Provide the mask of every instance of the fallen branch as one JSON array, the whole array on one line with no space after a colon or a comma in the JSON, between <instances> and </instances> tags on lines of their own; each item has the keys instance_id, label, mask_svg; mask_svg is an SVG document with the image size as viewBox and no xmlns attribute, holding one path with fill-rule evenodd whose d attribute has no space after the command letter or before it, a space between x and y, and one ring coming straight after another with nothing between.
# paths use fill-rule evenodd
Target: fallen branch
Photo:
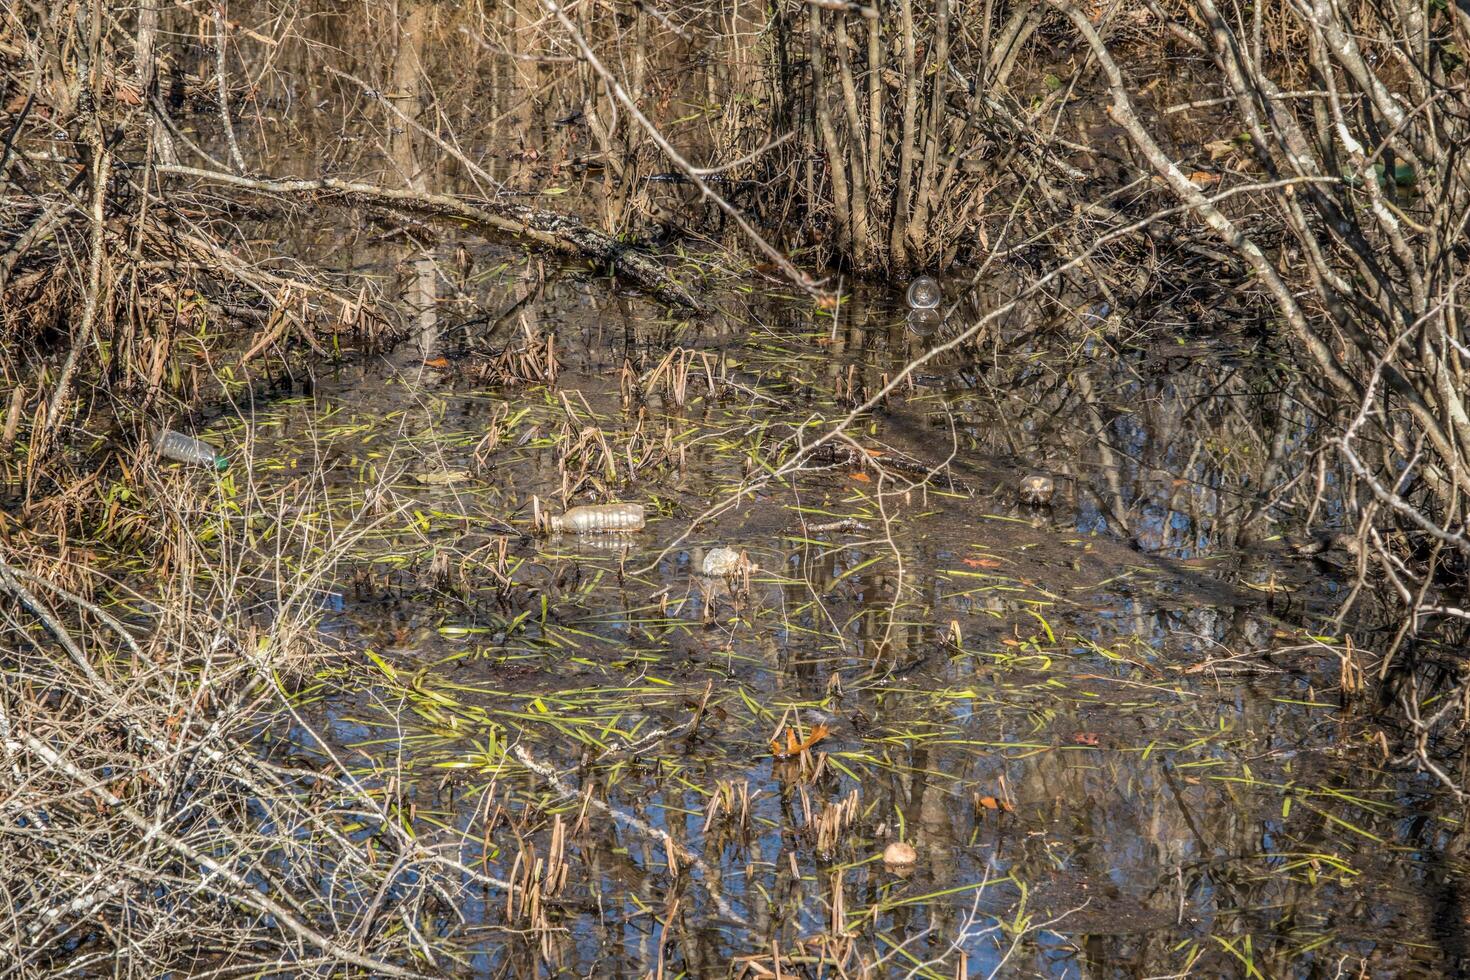
<instances>
[{"instance_id":1,"label":"fallen branch","mask_svg":"<svg viewBox=\"0 0 1470 980\"><path fill-rule=\"evenodd\" d=\"M696 312L707 312L708 306L695 298L656 261L567 215L507 202L483 200L472 202L452 196L345 181L330 177L311 179L258 179L179 165L160 165L155 170L162 175L195 178L264 194L342 202L375 207L466 224L485 234L525 239L550 250L583 257L609 265L617 275L643 289L663 302Z\"/></svg>"}]
</instances>

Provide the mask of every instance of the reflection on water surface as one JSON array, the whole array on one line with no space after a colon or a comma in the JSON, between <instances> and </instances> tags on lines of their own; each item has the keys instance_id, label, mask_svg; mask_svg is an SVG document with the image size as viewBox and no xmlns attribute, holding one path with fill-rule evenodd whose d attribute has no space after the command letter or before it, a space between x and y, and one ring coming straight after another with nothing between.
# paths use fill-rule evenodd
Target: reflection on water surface
<instances>
[{"instance_id":1,"label":"reflection on water surface","mask_svg":"<svg viewBox=\"0 0 1470 980\"><path fill-rule=\"evenodd\" d=\"M371 781L400 796L420 835L441 835L502 878L551 872L539 911L489 895L444 913L472 971L635 975L660 963L671 974L765 976L777 949L786 975L855 975L864 956L878 975L989 975L1317 974L1364 962L1371 973L1436 970L1461 914L1449 879L1455 828L1419 815L1423 782L1366 768L1368 734L1340 712L1334 653L1309 639L1339 587L1329 565L1284 557L1268 521L1245 533L1265 466L1287 471L1311 416L1268 365L1245 337L1197 331L1189 355L1096 332L1082 350L1064 348L1039 316L939 361L850 430L851 442L787 479L761 483L797 432L819 433L933 339L915 335L890 295L859 296L836 321L785 301L733 296L711 323L675 322L566 268L548 275L514 327L474 325L318 379L313 397L264 399L219 437L246 440L259 485L324 473L334 521L366 520L321 625L355 652L351 671L302 695ZM560 508L569 500L636 499L650 508L648 529L627 538L531 537L531 497ZM560 362L556 387L484 382L503 348L541 344L550 333ZM696 575L711 546L742 548L758 568L747 583ZM518 265L481 281L490 310L527 298ZM1051 507L1023 506L1017 481L1034 470L1056 477ZM886 868L879 855L897 839L918 851L913 869ZM744 486L743 500L687 534L691 520ZM948 460L950 470L925 482L923 469Z\"/></svg>"}]
</instances>

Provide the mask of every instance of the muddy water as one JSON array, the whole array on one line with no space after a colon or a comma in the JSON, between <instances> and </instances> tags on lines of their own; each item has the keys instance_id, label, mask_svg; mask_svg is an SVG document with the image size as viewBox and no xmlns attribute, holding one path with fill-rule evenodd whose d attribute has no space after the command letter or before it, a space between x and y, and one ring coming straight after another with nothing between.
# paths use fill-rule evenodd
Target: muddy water
<instances>
[{"instance_id":1,"label":"muddy water","mask_svg":"<svg viewBox=\"0 0 1470 980\"><path fill-rule=\"evenodd\" d=\"M1234 331L1033 310L932 365L849 429L850 446L779 480L762 480L799 438L813 440L908 360L968 321L963 308L935 333L914 331L886 291L861 295L834 318L763 288L721 295L723 313L702 324L674 320L586 272L507 261L476 280L487 316L442 320L428 350L414 343L316 375L311 394L238 395L240 419L216 421L212 434L246 459L251 482L282 497L315 486L295 520L334 530L335 580L326 583L320 632L347 652L303 684L298 700L372 783L397 798L417 831L507 879L521 875L561 839L567 877L545 886L544 914L508 908L504 895L475 893L432 923L471 974L766 975L778 949L784 975L833 975L882 958L875 975L967 975L1117 976L1437 973L1453 960L1462 921L1448 827L1430 815L1428 782L1378 771L1370 724L1342 710L1337 655L1315 640L1347 572L1287 554L1275 536L1291 527L1276 513L1242 533L1262 486L1296 473L1292 450L1313 421L1258 339ZM550 507L615 498L645 503L649 527L625 539L532 536L531 497ZM490 369L506 346L544 348L551 334L560 365L555 385L508 381ZM712 546L741 548L758 567L746 583L695 574ZM1052 473L1058 493L1044 509L1017 502L1021 476ZM657 367L673 351L690 365L682 397ZM888 868L879 857L896 840L915 847L914 868ZM690 529L695 518L740 493L739 504ZM787 728L798 743L826 732L799 757L788 758ZM495 326L495 312L528 297L515 316Z\"/></svg>"},{"instance_id":2,"label":"muddy water","mask_svg":"<svg viewBox=\"0 0 1470 980\"><path fill-rule=\"evenodd\" d=\"M1465 956L1457 829L1437 814L1428 780L1381 770L1371 721L1343 710L1338 656L1317 637L1352 575L1337 557L1295 558L1278 540L1300 516L1262 509L1263 492L1300 473L1312 399L1270 344L1186 296L1109 318L1092 295L1021 311L923 370L850 428L845 448L780 479L762 479L919 355L1004 297L990 290L936 329L904 319L900 288L861 292L832 318L757 276L727 280L710 320L678 321L600 277L473 245L464 265L452 240L410 248L375 221L285 215L261 239L378 279L420 336L386 355L348 356L283 389L231 387L239 413L213 421L209 432L241 461L224 486L243 499L245 479L272 508L243 522L266 552L275 534L337 557L317 596L320 639L342 652L309 668L296 696L304 714L416 830L504 880L536 872L542 908L508 906L505 894L468 889L417 928L451 950L465 975L859 976L974 976L1443 975ZM416 62L471 155L515 193L624 225L619 194L697 217L664 185L619 185L580 114L594 102L570 71L518 55L465 74L469 41L438 19L398 37L392 97L409 114ZM253 160L275 175L339 172L439 190L491 192L393 124L355 86L326 84L308 44L295 72L264 76ZM622 540L532 535L532 496L550 508L614 498L647 505L648 529ZM698 576L703 554L716 545L742 549L758 569L738 583ZM506 5L503 47L537 52L538 5ZM682 144L702 145L700 115L676 99L665 121ZM1016 485L1035 471L1056 478L1050 507L1022 507ZM505 377L544 372L542 358L502 354L545 345L551 334L560 367L554 384ZM303 731L283 728L271 745L290 758L321 751ZM376 40L348 34L329 45L370 63ZM913 868L886 867L880 855L898 840L916 849ZM257 598L264 617L279 600L267 575ZM671 355L688 369L673 381L658 368ZM667 95L680 80L660 73L650 85ZM710 266L670 261L692 280ZM1317 524L1335 516L1330 485Z\"/></svg>"}]
</instances>

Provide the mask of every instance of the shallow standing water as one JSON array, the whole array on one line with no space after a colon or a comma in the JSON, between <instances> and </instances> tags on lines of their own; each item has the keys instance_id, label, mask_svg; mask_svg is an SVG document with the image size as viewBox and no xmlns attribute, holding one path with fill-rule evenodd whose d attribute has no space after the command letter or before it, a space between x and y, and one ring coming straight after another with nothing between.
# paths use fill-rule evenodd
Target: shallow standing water
<instances>
[{"instance_id":1,"label":"shallow standing water","mask_svg":"<svg viewBox=\"0 0 1470 980\"><path fill-rule=\"evenodd\" d=\"M446 970L474 976L1252 976L1443 975L1466 954L1458 833L1428 780L1373 767L1380 756L1369 716L1343 710L1338 655L1318 638L1353 570L1332 556L1296 558L1276 538L1298 514L1242 532L1262 490L1295 475L1313 418L1282 353L1188 295L1108 319L1095 296L1021 310L904 383L833 452L778 480L761 480L920 355L999 300L988 292L936 330L905 321L900 283L819 314L763 277L738 278L671 247L666 263L693 283L726 277L711 319L679 321L604 279L471 244L465 267L451 238L421 248L368 220L326 224L297 213L260 234L349 274L381 278L423 332L422 343L315 369L307 386L233 388L238 417L216 419L209 432L245 460L221 485L226 503L258 494L266 507L238 521L262 552L279 540L287 569L339 554L313 603L321 637L346 655L316 662L297 683L302 714L424 838L501 878L537 884L535 909L475 889L419 928L459 952ZM443 9L410 5L366 32L331 7L304 21L295 71L263 75L254 155L274 175L340 172L445 191L492 193L396 124L355 84L329 84L318 62L357 73L396 32L395 79L370 79L410 113L425 94L397 83L420 72L456 142L515 195L600 217L617 194L580 113L590 98L573 71L532 58L479 56ZM667 133L692 152L725 114L704 83L722 66L665 38L648 66ZM548 508L612 498L645 503L649 528L625 539L533 536L532 496ZM495 9L504 53L536 52L541 7ZM742 548L759 569L736 583L695 574L712 546ZM1057 477L1050 508L1021 507L1015 487L1031 471ZM702 227L674 186L650 183L633 194ZM311 735L282 725L268 743L285 758L317 753ZM898 840L915 847L912 869L885 867L881 853ZM263 620L283 601L266 573L253 599ZM279 55L237 40L244 62L274 63ZM545 343L552 334L560 372L546 384ZM738 503L690 531L694 519L738 495ZM1318 526L1335 516L1330 489Z\"/></svg>"},{"instance_id":2,"label":"shallow standing water","mask_svg":"<svg viewBox=\"0 0 1470 980\"><path fill-rule=\"evenodd\" d=\"M142 677L163 694L126 778L116 780L113 696L98 701L97 780L53 798L109 805L171 771L137 851L55 847L42 806L24 814L22 845L74 860L84 884L25 931L80 911L53 945L77 973L130 948L225 974L236 951L269 963L284 935L241 894L278 891L359 951L380 942L426 973L460 976L1441 976L1465 971L1462 827L1433 780L1376 767L1387 745L1328 621L1354 574L1349 556L1287 546L1305 516L1266 498L1309 470L1314 397L1264 324L1231 323L1242 292L1141 253L1115 252L1104 268L1140 264L1122 283L1073 279L903 380L874 411L840 421L909 363L1005 299L1003 287L980 288L940 326L902 315L903 284L862 289L823 312L740 264L744 243L629 122L534 0L492 4L237 3L205 17L184 5L158 10L171 136L186 162L253 176L338 177L394 189L527 201L576 215L650 251L718 313L684 321L586 270L481 245L464 229L316 197L183 188L132 159L152 88L125 83L127 53L145 54L146 4L135 40L79 57L106 103L124 108L114 174L119 222L96 222L97 246L128 226L133 202L219 241L226 265L299 271L306 355L281 315L236 348L210 310L295 305L288 288L234 292L212 276L170 285L173 262L118 261L119 284L144 272L166 300L102 328L54 319L21 333L46 342L89 329L109 369L64 445L79 479L46 499L31 544L54 544L39 570L106 592L105 606L157 638L189 619ZM730 2L662 11L642 5L582 4L577 18L683 155L754 194L731 159L778 145L755 132L773 9ZM209 719L216 662L242 673L270 663L294 713L269 714L247 746L276 760L313 819L294 825L233 772L221 815L191 802L195 753L169 749L181 718ZM1107 148L1117 132L1077 81L1079 48L1040 31L1006 98L1055 93L1082 165L1079 196L1137 175ZM186 405L213 405L202 431L236 460L225 476L170 466L135 484L132 426L91 426L114 393L152 421L185 425ZM425 881L372 808L312 777L341 759L414 837L516 887ZM643 503L649 527L629 536L544 537L535 513L605 499ZM1077 242L1006 219L1007 232L981 244L998 277L1036 275ZM248 873L246 889L218 890L177 843L163 866L149 865L173 818ZM3 153L16 167L71 166L69 95L41 100L41 153ZM75 735L67 686L33 680L12 670L52 735ZM1217 95L1169 60L1134 75L1166 105ZM1240 139L1202 130L1179 148L1209 153L1204 185L1239 176ZM805 269L820 268L831 230L805 220L780 242ZM38 458L32 440L0 507L30 514ZM749 574L700 575L715 547L742 552ZM1016 490L1030 473L1056 480L1055 500L1025 507ZM371 337L382 316L419 337L382 354ZM1331 529L1339 490L1325 478L1309 523ZM11 872L30 901L76 881ZM150 363L146 394L113 369L134 354ZM106 853L124 873L101 890L86 857ZM984 203L1020 214L1031 202L997 185ZM228 830L242 823L267 838L261 861ZM192 906L197 938L169 920L174 897ZM240 685L240 706L274 702L274 688ZM368 854L355 874L345 861L338 830ZM120 906L93 935L91 897ZM62 381L39 424L49 429L68 396ZM40 628L7 622L23 653ZM77 178L108 172L86 151ZM16 136L35 100L17 96Z\"/></svg>"},{"instance_id":3,"label":"shallow standing water","mask_svg":"<svg viewBox=\"0 0 1470 980\"><path fill-rule=\"evenodd\" d=\"M911 330L892 295L863 296L833 317L780 297L732 292L709 322L675 321L575 269L555 270L510 323L454 329L314 378L311 396L237 397L243 421L217 420L211 433L251 462L225 483L246 479L346 554L324 591L321 633L348 652L301 684L300 704L415 826L500 877L542 880L539 910L488 893L420 926L449 934L468 975L854 975L1043 976L1437 974L1454 956L1463 921L1449 826L1428 806L1428 782L1376 770L1371 725L1342 709L1337 655L1316 639L1346 571L1286 554L1278 541L1234 545L1273 445L1289 447L1312 422L1256 340L1216 328L1128 324L1072 314L1021 317L929 367L847 431L851 441L781 480L761 481L799 436L809 443L911 358L967 322L962 309L933 335ZM648 529L629 537L533 537L531 496L554 509L569 501L638 500L650 509ZM543 348L552 333L560 366L555 385L506 381L502 349ZM711 546L742 548L757 568L745 583L695 574ZM512 262L477 283L506 306L526 295L528 271ZM1057 476L1051 507L1020 506L1015 487L1032 470ZM915 847L913 868L890 868L879 857L896 840ZM688 532L694 518L740 491L740 503ZM309 512L291 507L313 485Z\"/></svg>"}]
</instances>

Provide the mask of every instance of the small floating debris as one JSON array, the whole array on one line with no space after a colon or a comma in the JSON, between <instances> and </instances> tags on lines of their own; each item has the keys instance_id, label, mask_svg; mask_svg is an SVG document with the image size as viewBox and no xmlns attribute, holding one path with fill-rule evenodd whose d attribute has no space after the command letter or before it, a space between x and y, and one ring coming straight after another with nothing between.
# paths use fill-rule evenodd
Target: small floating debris
<instances>
[{"instance_id":1,"label":"small floating debris","mask_svg":"<svg viewBox=\"0 0 1470 980\"><path fill-rule=\"evenodd\" d=\"M154 442L157 454L162 457L177 462L211 468L218 472L226 471L230 464L228 458L217 451L212 445L174 430L165 429L157 431Z\"/></svg>"},{"instance_id":2,"label":"small floating debris","mask_svg":"<svg viewBox=\"0 0 1470 980\"><path fill-rule=\"evenodd\" d=\"M866 532L871 530L869 526L853 518L845 518L840 520L807 526L806 530L810 533L817 533L838 532L849 533Z\"/></svg>"},{"instance_id":3,"label":"small floating debris","mask_svg":"<svg viewBox=\"0 0 1470 980\"><path fill-rule=\"evenodd\" d=\"M1339 552L1356 557L1362 551L1358 535L1340 531L1324 531L1309 536L1303 535L1289 535L1286 539L1287 544L1295 554L1302 556L1320 556L1333 552Z\"/></svg>"},{"instance_id":4,"label":"small floating debris","mask_svg":"<svg viewBox=\"0 0 1470 980\"><path fill-rule=\"evenodd\" d=\"M883 852L883 863L890 868L910 868L917 863L918 856L914 847L906 842L898 841L888 845Z\"/></svg>"},{"instance_id":5,"label":"small floating debris","mask_svg":"<svg viewBox=\"0 0 1470 980\"><path fill-rule=\"evenodd\" d=\"M784 746L779 736L770 741L773 758L777 760L789 760L798 758L830 735L830 727L824 723L814 724L804 739L796 729L786 726Z\"/></svg>"},{"instance_id":6,"label":"small floating debris","mask_svg":"<svg viewBox=\"0 0 1470 980\"><path fill-rule=\"evenodd\" d=\"M703 576L712 578L739 575L756 570L757 566L742 553L726 547L718 547L711 550L705 555L700 572Z\"/></svg>"},{"instance_id":7,"label":"small floating debris","mask_svg":"<svg viewBox=\"0 0 1470 980\"><path fill-rule=\"evenodd\" d=\"M419 483L430 486L449 485L470 480L473 475L467 470L445 470L421 474L416 474L412 477Z\"/></svg>"},{"instance_id":8,"label":"small floating debris","mask_svg":"<svg viewBox=\"0 0 1470 980\"><path fill-rule=\"evenodd\" d=\"M907 291L907 303L912 309L919 310L933 309L938 307L943 298L942 289L935 278L925 275L921 275L912 280Z\"/></svg>"},{"instance_id":9,"label":"small floating debris","mask_svg":"<svg viewBox=\"0 0 1470 980\"><path fill-rule=\"evenodd\" d=\"M645 525L645 512L642 503L613 503L597 505L584 505L571 508L559 516L553 515L548 518L549 529L554 532L576 533L631 532L642 530Z\"/></svg>"},{"instance_id":10,"label":"small floating debris","mask_svg":"<svg viewBox=\"0 0 1470 980\"><path fill-rule=\"evenodd\" d=\"M1018 488L1021 501L1026 504L1033 506L1041 506L1050 503L1054 495L1055 489L1055 483L1053 477L1043 474L1030 474L1022 478Z\"/></svg>"},{"instance_id":11,"label":"small floating debris","mask_svg":"<svg viewBox=\"0 0 1470 980\"><path fill-rule=\"evenodd\" d=\"M1013 813L1015 808L1007 799L986 795L982 795L977 792L972 797L973 805L977 814L983 811L995 811L1007 813Z\"/></svg>"}]
</instances>

